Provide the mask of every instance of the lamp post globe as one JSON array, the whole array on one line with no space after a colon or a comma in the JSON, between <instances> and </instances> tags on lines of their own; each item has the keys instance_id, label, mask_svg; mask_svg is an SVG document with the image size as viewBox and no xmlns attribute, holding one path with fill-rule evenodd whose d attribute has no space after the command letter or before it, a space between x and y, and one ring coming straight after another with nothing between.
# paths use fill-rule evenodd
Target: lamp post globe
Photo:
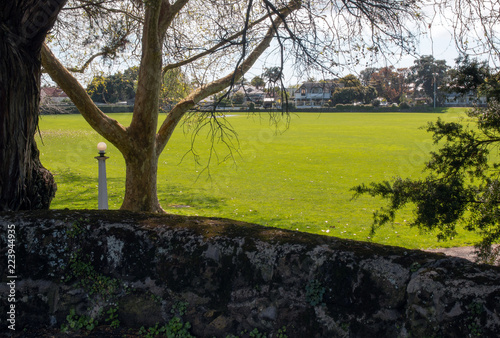
<instances>
[{"instance_id":1,"label":"lamp post globe","mask_svg":"<svg viewBox=\"0 0 500 338\"><path fill-rule=\"evenodd\" d=\"M106 143L102 142L97 143L97 148L99 156L95 157L98 161L99 165L98 178L98 210L108 210L107 182L106 173L106 166L105 161L110 157L104 156L106 151L107 147Z\"/></svg>"},{"instance_id":2,"label":"lamp post globe","mask_svg":"<svg viewBox=\"0 0 500 338\"><path fill-rule=\"evenodd\" d=\"M99 142L97 145L97 147L99 154L104 154L107 148L107 146L105 142Z\"/></svg>"}]
</instances>

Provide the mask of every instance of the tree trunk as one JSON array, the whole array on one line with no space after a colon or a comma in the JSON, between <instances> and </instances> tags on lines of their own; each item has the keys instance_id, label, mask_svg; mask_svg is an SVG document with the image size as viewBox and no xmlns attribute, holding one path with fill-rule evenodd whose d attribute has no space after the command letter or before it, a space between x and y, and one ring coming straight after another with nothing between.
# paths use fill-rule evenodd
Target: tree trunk
<instances>
[{"instance_id":1,"label":"tree trunk","mask_svg":"<svg viewBox=\"0 0 500 338\"><path fill-rule=\"evenodd\" d=\"M40 78L41 72L40 49L47 32L52 26L57 15L65 0L55 0L43 3L37 0L27 1L6 0L0 6L0 210L17 210L48 209L55 194L56 186L52 174L42 166L34 137L36 132L38 121L40 94Z\"/></svg>"},{"instance_id":2,"label":"tree trunk","mask_svg":"<svg viewBox=\"0 0 500 338\"><path fill-rule=\"evenodd\" d=\"M157 177L158 159L183 115L199 101L222 90L241 78L253 65L269 46L277 29L288 15L300 7L301 2L293 0L274 17L266 33L262 39L233 72L223 77L195 90L170 111L157 133L159 110L158 104L162 78L162 46L168 25L189 0L178 0L171 4L166 0L152 0L147 2L142 35L142 54L133 116L130 126L125 128L116 121L105 115L92 101L78 81L71 75L49 50L47 46L43 46L43 60L44 68L72 100L92 127L120 150L126 162L126 183L124 200L120 209L133 211L164 212L159 203L157 195ZM206 55L200 52L199 57Z\"/></svg>"},{"instance_id":3,"label":"tree trunk","mask_svg":"<svg viewBox=\"0 0 500 338\"><path fill-rule=\"evenodd\" d=\"M154 154L144 152L131 156L125 157L126 165L126 186L124 200L121 209L135 211L145 211L157 213L163 213L164 211L160 205L157 195L157 177L158 157Z\"/></svg>"},{"instance_id":4,"label":"tree trunk","mask_svg":"<svg viewBox=\"0 0 500 338\"><path fill-rule=\"evenodd\" d=\"M146 11L142 43L142 52L134 111L131 123L127 130L128 138L134 141L126 146L126 150L123 154L126 162L126 179L125 194L121 209L135 211L158 212L164 212L159 203L157 196L157 177L158 157L156 153L156 131L158 122L159 106L159 94L161 89L162 47L163 37L166 27L162 28L161 22L168 17L168 3L161 0L148 2Z\"/></svg>"}]
</instances>

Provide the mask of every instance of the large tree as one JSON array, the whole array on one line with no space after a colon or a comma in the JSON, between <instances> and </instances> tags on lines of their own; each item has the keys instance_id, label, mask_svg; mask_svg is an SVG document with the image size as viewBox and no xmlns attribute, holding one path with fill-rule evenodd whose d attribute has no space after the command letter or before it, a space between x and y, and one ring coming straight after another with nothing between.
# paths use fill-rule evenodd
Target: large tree
<instances>
[{"instance_id":1,"label":"large tree","mask_svg":"<svg viewBox=\"0 0 500 338\"><path fill-rule=\"evenodd\" d=\"M0 210L15 210L48 208L57 188L50 172L43 167L40 161L38 149L34 139L38 123L41 67L40 51L47 33L52 27L59 12L67 0L1 0L0 5Z\"/></svg>"},{"instance_id":2,"label":"large tree","mask_svg":"<svg viewBox=\"0 0 500 338\"><path fill-rule=\"evenodd\" d=\"M467 55L461 55L455 60L456 66L448 71L448 77L446 85L446 91L455 92L464 95L471 91L477 94L479 89L491 75L489 66L486 61L480 61L477 59L472 59Z\"/></svg>"},{"instance_id":3,"label":"large tree","mask_svg":"<svg viewBox=\"0 0 500 338\"><path fill-rule=\"evenodd\" d=\"M375 72L372 73L371 78L371 84L376 90L379 96L386 98L390 102L394 103L398 103L401 96L404 92L405 86L404 82L404 78L402 74L395 70L394 66L390 66L388 67L384 67Z\"/></svg>"},{"instance_id":4,"label":"large tree","mask_svg":"<svg viewBox=\"0 0 500 338\"><path fill-rule=\"evenodd\" d=\"M321 1L297 0L252 0L235 2L214 0L151 0L146 2L128 1L100 2L98 6L93 2L70 0L68 12L61 16L61 30L56 30L51 43L59 43L58 51L64 50L61 38L68 37L61 33L73 24L80 33L85 26L92 33L83 38L91 58L106 53L114 57L119 55L118 51L128 41L132 47L129 55L139 50L140 66L134 111L130 126L124 126L100 111L79 83L45 45L42 52L44 68L72 100L89 124L123 153L126 164L126 186L122 209L141 211L162 212L156 189L158 159L179 122L202 100L236 84L266 51L273 41L281 60L276 67L282 69L285 51L295 58L297 67L314 67L325 70L338 62L339 51L353 50L352 45L377 50L397 45L407 48L414 27L406 29L404 23L405 18L416 18L418 10L414 2L350 0L341 2L326 0ZM165 72L179 68L188 70L198 86L172 107L158 128L159 109L158 104ZM214 114L201 112L192 115L206 124L221 126L221 119L204 119ZM223 127L212 132L227 137L227 129ZM94 31L101 28L103 39L95 39ZM100 46L101 41L108 39L110 47ZM361 34L367 27L371 28L372 35ZM82 18L90 21L86 23L80 22ZM84 53L74 52L75 57ZM74 40L69 45L76 45Z\"/></svg>"},{"instance_id":5,"label":"large tree","mask_svg":"<svg viewBox=\"0 0 500 338\"><path fill-rule=\"evenodd\" d=\"M344 86L336 88L332 94L331 100L331 104L335 105L338 104L348 104L358 102L363 102L368 103L373 100L376 96L376 90L372 87L366 86L362 86L361 82L354 74L350 74L339 79L339 83L340 83Z\"/></svg>"},{"instance_id":6,"label":"large tree","mask_svg":"<svg viewBox=\"0 0 500 338\"><path fill-rule=\"evenodd\" d=\"M414 83L417 88L421 86L426 96L433 99L436 105L439 101L440 97L438 94L439 88L442 84L447 72L448 67L445 60L436 60L432 55L427 55L415 60L414 65L410 68L411 70L410 80Z\"/></svg>"}]
</instances>

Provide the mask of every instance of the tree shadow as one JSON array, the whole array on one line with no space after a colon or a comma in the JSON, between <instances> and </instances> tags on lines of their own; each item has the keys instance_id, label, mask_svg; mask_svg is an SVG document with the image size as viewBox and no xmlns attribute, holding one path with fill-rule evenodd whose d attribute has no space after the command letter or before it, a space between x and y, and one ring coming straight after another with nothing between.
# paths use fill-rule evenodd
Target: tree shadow
<instances>
[{"instance_id":1,"label":"tree shadow","mask_svg":"<svg viewBox=\"0 0 500 338\"><path fill-rule=\"evenodd\" d=\"M71 171L71 169L53 170L58 188L55 199L52 202L51 209L97 209L98 197L98 178L94 175ZM215 197L212 193L203 189L196 187L187 187L163 182L159 182L158 189L158 196L160 203L165 210L171 210L188 208L202 210L221 208L225 203L222 198ZM125 189L125 177L107 177L108 197L109 209L119 209L122 203Z\"/></svg>"},{"instance_id":2,"label":"tree shadow","mask_svg":"<svg viewBox=\"0 0 500 338\"><path fill-rule=\"evenodd\" d=\"M195 187L192 188L173 184L167 184L158 185L158 196L160 203L165 210L170 209L181 209L190 208L203 210L212 209L218 209L226 204L222 198L215 197L213 194L202 189Z\"/></svg>"}]
</instances>

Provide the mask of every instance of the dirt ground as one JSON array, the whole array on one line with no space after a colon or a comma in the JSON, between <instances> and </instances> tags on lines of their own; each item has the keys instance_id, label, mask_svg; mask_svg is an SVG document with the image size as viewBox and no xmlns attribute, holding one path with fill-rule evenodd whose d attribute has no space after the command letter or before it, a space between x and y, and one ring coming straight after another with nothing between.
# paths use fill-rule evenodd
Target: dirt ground
<instances>
[{"instance_id":1,"label":"dirt ground","mask_svg":"<svg viewBox=\"0 0 500 338\"><path fill-rule=\"evenodd\" d=\"M445 248L433 249L423 250L429 252L444 253L445 255L458 257L462 258L467 259L474 262L476 258L475 249L475 248L471 246L469 247L459 247Z\"/></svg>"},{"instance_id":2,"label":"dirt ground","mask_svg":"<svg viewBox=\"0 0 500 338\"><path fill-rule=\"evenodd\" d=\"M453 256L463 258L471 261L476 263L476 248L472 246L467 247L455 247L449 248L429 249L423 251L431 252L442 253L449 256ZM500 258L498 255L495 265L500 265ZM500 245L496 245L493 250L500 251Z\"/></svg>"}]
</instances>

